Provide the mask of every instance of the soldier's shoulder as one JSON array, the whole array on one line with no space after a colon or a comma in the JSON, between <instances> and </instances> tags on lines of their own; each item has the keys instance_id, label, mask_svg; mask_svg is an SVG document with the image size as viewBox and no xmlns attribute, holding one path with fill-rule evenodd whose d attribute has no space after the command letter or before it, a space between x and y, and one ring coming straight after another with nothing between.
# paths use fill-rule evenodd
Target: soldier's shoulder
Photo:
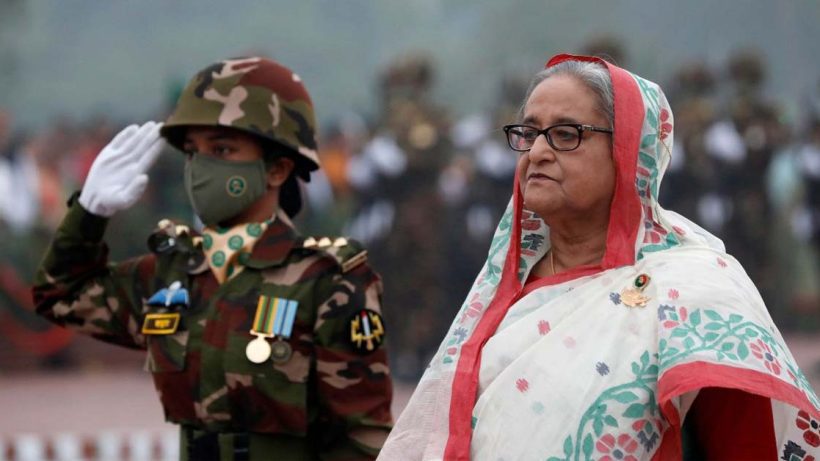
<instances>
[{"instance_id":1,"label":"soldier's shoulder","mask_svg":"<svg viewBox=\"0 0 820 461\"><path fill-rule=\"evenodd\" d=\"M368 258L368 254L363 244L355 240L345 237L309 236L301 239L298 243L298 247L308 252L315 253L321 257L328 258L336 263L339 268L341 273L348 273L358 268L367 267Z\"/></svg>"}]
</instances>

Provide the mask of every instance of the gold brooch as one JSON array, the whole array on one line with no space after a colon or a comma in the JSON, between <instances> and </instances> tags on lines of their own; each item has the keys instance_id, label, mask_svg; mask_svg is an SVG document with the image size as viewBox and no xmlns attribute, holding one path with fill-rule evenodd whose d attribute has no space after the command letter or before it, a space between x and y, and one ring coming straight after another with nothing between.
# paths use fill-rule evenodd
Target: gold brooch
<instances>
[{"instance_id":1,"label":"gold brooch","mask_svg":"<svg viewBox=\"0 0 820 461\"><path fill-rule=\"evenodd\" d=\"M649 297L643 294L644 289L649 285L650 277L646 274L639 274L636 278L632 286L623 289L620 294L620 300L626 305L630 307L644 307L650 299Z\"/></svg>"}]
</instances>

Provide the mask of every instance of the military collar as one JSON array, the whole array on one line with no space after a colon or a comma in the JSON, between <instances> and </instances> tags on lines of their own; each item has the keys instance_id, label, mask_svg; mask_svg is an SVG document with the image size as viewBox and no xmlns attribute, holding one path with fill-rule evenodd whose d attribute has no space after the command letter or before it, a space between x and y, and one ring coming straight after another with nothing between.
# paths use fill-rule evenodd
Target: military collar
<instances>
[{"instance_id":1,"label":"military collar","mask_svg":"<svg viewBox=\"0 0 820 461\"><path fill-rule=\"evenodd\" d=\"M254 246L249 259L244 266L257 269L262 269L283 263L294 248L301 245L302 239L292 223L283 211L279 210L273 220L259 239Z\"/></svg>"}]
</instances>

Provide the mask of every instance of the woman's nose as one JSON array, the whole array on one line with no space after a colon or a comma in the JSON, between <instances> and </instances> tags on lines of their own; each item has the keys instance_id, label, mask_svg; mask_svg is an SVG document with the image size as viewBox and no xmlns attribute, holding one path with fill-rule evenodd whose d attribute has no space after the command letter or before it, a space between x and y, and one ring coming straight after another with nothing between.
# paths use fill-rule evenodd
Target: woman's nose
<instances>
[{"instance_id":1,"label":"woman's nose","mask_svg":"<svg viewBox=\"0 0 820 461\"><path fill-rule=\"evenodd\" d=\"M531 162L545 161L555 161L555 152L548 142L545 134L539 134L527 154L529 157Z\"/></svg>"}]
</instances>

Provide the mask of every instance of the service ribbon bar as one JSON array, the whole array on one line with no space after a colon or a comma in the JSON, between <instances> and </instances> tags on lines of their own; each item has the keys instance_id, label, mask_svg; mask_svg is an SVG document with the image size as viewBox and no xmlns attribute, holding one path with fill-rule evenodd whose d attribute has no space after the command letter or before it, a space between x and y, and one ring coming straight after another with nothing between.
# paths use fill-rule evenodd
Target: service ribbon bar
<instances>
[{"instance_id":1,"label":"service ribbon bar","mask_svg":"<svg viewBox=\"0 0 820 461\"><path fill-rule=\"evenodd\" d=\"M281 336L288 339L292 333L293 326L298 306L297 301L274 297L262 296L259 298L252 333L262 334L268 337Z\"/></svg>"},{"instance_id":2,"label":"service ribbon bar","mask_svg":"<svg viewBox=\"0 0 820 461\"><path fill-rule=\"evenodd\" d=\"M274 317L273 312L274 306L270 297L264 296L260 296L258 302L255 316L251 332L257 334L269 337L273 337L273 321Z\"/></svg>"},{"instance_id":3,"label":"service ribbon bar","mask_svg":"<svg viewBox=\"0 0 820 461\"><path fill-rule=\"evenodd\" d=\"M283 338L288 338L291 336L297 310L298 306L298 302L291 300L283 300L286 304L286 309L287 311L284 317L284 324L282 329L276 334L280 334Z\"/></svg>"}]
</instances>

